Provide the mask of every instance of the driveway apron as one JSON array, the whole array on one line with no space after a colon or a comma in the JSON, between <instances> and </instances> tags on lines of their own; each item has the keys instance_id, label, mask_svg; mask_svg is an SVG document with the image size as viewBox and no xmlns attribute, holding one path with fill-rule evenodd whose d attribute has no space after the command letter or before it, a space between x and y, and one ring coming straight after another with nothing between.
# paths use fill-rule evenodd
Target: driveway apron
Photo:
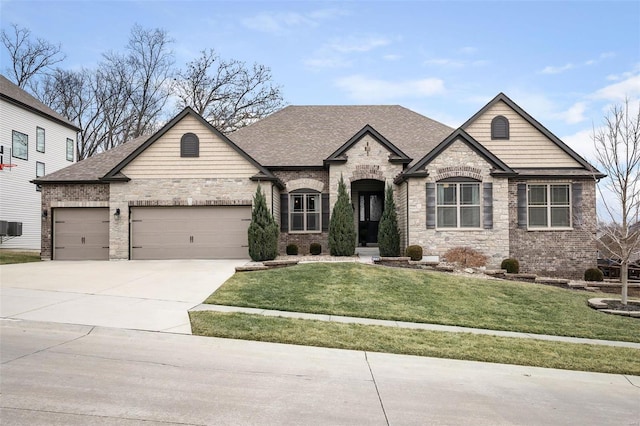
<instances>
[{"instance_id":1,"label":"driveway apron","mask_svg":"<svg viewBox=\"0 0 640 426\"><path fill-rule=\"evenodd\" d=\"M245 264L247 260L152 260L148 261L59 261L6 265L0 266L0 317L52 322L191 334L187 311L201 302L227 280L235 272L235 267Z\"/></svg>"}]
</instances>

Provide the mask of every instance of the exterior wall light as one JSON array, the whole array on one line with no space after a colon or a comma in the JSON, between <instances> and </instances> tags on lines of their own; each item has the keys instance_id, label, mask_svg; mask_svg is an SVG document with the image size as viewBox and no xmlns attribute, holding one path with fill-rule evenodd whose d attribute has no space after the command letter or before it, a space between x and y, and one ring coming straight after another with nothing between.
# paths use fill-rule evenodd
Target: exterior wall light
<instances>
[{"instance_id":1,"label":"exterior wall light","mask_svg":"<svg viewBox=\"0 0 640 426\"><path fill-rule=\"evenodd\" d=\"M120 208L116 208L114 215L115 217L119 217L121 213Z\"/></svg>"}]
</instances>

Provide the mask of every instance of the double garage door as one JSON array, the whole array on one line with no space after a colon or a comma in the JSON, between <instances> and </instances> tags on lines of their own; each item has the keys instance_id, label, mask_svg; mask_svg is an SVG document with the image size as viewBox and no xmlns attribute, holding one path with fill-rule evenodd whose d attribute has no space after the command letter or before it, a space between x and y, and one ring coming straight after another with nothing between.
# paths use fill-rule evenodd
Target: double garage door
<instances>
[{"instance_id":1,"label":"double garage door","mask_svg":"<svg viewBox=\"0 0 640 426\"><path fill-rule=\"evenodd\" d=\"M218 206L216 207L137 207L131 209L131 259L208 259L217 258L240 259L248 257L248 228L251 218L251 206Z\"/></svg>"},{"instance_id":2,"label":"double garage door","mask_svg":"<svg viewBox=\"0 0 640 426\"><path fill-rule=\"evenodd\" d=\"M130 236L130 259L179 259L248 258L248 240L247 233L251 218L251 206L208 206L206 207L135 207L131 209ZM109 259L109 208L60 208L54 210L54 260L82 260L86 259L105 260Z\"/></svg>"}]
</instances>

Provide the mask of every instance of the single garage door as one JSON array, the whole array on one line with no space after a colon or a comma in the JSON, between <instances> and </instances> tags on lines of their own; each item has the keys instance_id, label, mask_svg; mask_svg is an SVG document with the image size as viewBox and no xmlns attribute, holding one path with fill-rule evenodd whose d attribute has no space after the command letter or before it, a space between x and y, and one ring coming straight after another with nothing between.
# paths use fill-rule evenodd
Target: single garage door
<instances>
[{"instance_id":1,"label":"single garage door","mask_svg":"<svg viewBox=\"0 0 640 426\"><path fill-rule=\"evenodd\" d=\"M248 238L247 233L251 218L251 206L210 206L205 207L137 207L131 209L131 259L213 259L217 258L240 259L248 257Z\"/></svg>"},{"instance_id":2,"label":"single garage door","mask_svg":"<svg viewBox=\"0 0 640 426\"><path fill-rule=\"evenodd\" d=\"M53 260L109 260L109 208L55 208L53 212L54 221L53 228Z\"/></svg>"}]
</instances>

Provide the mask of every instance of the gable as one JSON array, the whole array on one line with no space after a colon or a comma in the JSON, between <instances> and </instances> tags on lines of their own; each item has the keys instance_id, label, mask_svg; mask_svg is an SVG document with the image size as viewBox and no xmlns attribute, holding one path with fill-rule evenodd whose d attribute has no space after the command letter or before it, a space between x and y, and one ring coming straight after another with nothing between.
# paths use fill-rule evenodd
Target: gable
<instances>
[{"instance_id":1,"label":"gable","mask_svg":"<svg viewBox=\"0 0 640 426\"><path fill-rule=\"evenodd\" d=\"M375 159L381 161L387 161L406 164L411 162L411 159L372 127L370 125L366 125L337 150L328 157L324 162L344 162L351 156L352 158L365 159L364 163L372 163L366 159Z\"/></svg>"},{"instance_id":2,"label":"gable","mask_svg":"<svg viewBox=\"0 0 640 426\"><path fill-rule=\"evenodd\" d=\"M222 138L220 135L216 134L193 115L187 114L138 155L121 170L128 178L165 178L169 177L184 178L249 178L257 174L260 170ZM199 138L199 157L181 157L181 138L188 133L194 133Z\"/></svg>"},{"instance_id":3,"label":"gable","mask_svg":"<svg viewBox=\"0 0 640 426\"><path fill-rule=\"evenodd\" d=\"M504 100L499 100L491 105L463 126L466 132L512 168L580 168L584 166L535 126L512 108ZM497 116L504 116L509 122L509 139L491 140L491 122Z\"/></svg>"}]
</instances>

